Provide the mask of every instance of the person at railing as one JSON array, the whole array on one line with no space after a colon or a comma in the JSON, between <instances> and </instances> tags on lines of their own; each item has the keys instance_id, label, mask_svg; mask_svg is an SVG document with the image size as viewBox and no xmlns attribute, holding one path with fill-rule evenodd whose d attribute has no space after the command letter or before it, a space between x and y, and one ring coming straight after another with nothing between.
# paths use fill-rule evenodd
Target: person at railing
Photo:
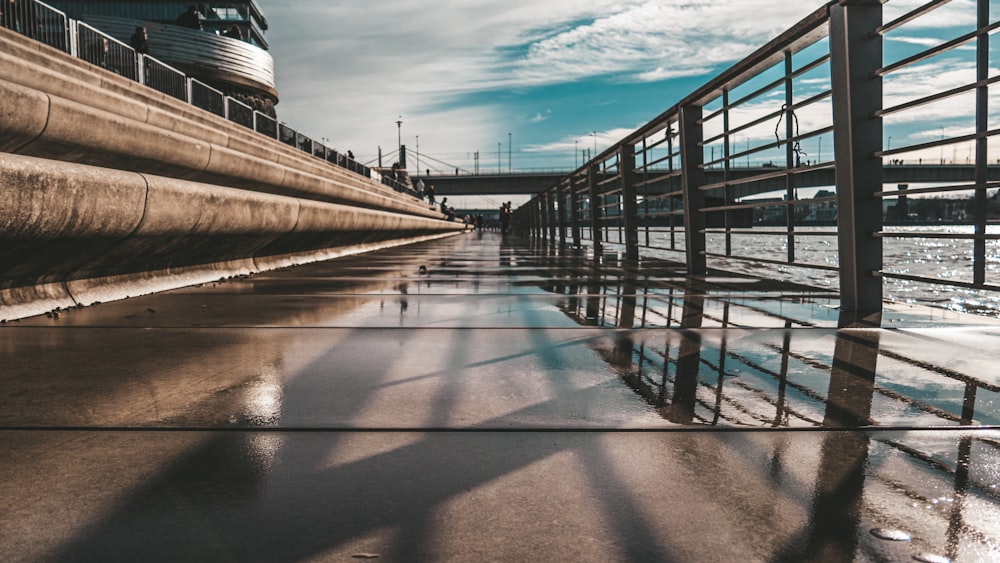
<instances>
[{"instance_id":1,"label":"person at railing","mask_svg":"<svg viewBox=\"0 0 1000 563\"><path fill-rule=\"evenodd\" d=\"M181 14L176 18L175 23L176 25L193 29L202 30L204 17L195 5L189 5L186 11Z\"/></svg>"},{"instance_id":2,"label":"person at railing","mask_svg":"<svg viewBox=\"0 0 1000 563\"><path fill-rule=\"evenodd\" d=\"M142 26L138 26L130 38L129 44L137 53L146 54L149 52L148 45L148 37L146 28Z\"/></svg>"},{"instance_id":3,"label":"person at railing","mask_svg":"<svg viewBox=\"0 0 1000 563\"><path fill-rule=\"evenodd\" d=\"M223 34L223 36L235 39L242 41L244 40L243 34L241 30L237 24L232 24Z\"/></svg>"},{"instance_id":4,"label":"person at railing","mask_svg":"<svg viewBox=\"0 0 1000 563\"><path fill-rule=\"evenodd\" d=\"M34 3L27 0L4 0L0 9L0 20L3 26L26 36L33 38L37 37L38 20Z\"/></svg>"},{"instance_id":5,"label":"person at railing","mask_svg":"<svg viewBox=\"0 0 1000 563\"><path fill-rule=\"evenodd\" d=\"M499 213L502 234L507 234L509 230L509 226L511 213L511 202L506 202L500 206Z\"/></svg>"},{"instance_id":6,"label":"person at railing","mask_svg":"<svg viewBox=\"0 0 1000 563\"><path fill-rule=\"evenodd\" d=\"M435 188L433 184L432 184L427 187L426 192L427 197L432 209L435 205Z\"/></svg>"},{"instance_id":7,"label":"person at railing","mask_svg":"<svg viewBox=\"0 0 1000 563\"><path fill-rule=\"evenodd\" d=\"M88 42L85 53L84 60L105 69L109 68L108 63L108 59L110 48L109 43L107 38L102 36L97 36Z\"/></svg>"},{"instance_id":8,"label":"person at railing","mask_svg":"<svg viewBox=\"0 0 1000 563\"><path fill-rule=\"evenodd\" d=\"M419 199L423 200L425 192L425 185L422 179L418 178L416 185L416 194Z\"/></svg>"},{"instance_id":9,"label":"person at railing","mask_svg":"<svg viewBox=\"0 0 1000 563\"><path fill-rule=\"evenodd\" d=\"M14 0L4 0L0 5L0 25L6 28L19 32L19 22L16 16Z\"/></svg>"}]
</instances>

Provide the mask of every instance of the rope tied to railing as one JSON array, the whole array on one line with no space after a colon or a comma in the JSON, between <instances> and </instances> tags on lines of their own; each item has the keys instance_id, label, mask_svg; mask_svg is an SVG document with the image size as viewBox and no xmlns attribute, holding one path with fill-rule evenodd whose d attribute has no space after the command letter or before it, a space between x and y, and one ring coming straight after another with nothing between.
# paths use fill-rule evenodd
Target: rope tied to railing
<instances>
[{"instance_id":1,"label":"rope tied to railing","mask_svg":"<svg viewBox=\"0 0 1000 563\"><path fill-rule=\"evenodd\" d=\"M789 108L787 104L782 104L778 120L775 127L775 135L778 149L786 141L782 141L779 133L780 127L786 113L789 115L793 123L795 140L792 143L792 150L795 155L795 166L801 166L803 156L807 156L806 152L802 150L800 143L798 139L799 135L799 123L796 115L794 109Z\"/></svg>"}]
</instances>

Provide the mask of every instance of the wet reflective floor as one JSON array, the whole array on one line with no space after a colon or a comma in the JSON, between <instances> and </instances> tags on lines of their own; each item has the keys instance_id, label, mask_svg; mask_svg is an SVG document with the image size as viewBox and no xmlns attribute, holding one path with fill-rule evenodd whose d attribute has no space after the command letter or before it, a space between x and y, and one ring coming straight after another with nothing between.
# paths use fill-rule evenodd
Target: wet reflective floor
<instances>
[{"instance_id":1,"label":"wet reflective floor","mask_svg":"<svg viewBox=\"0 0 1000 563\"><path fill-rule=\"evenodd\" d=\"M654 261L629 270L608 254L597 265L589 258L484 232L7 323L0 332L0 561L343 561L377 557L386 561L994 561L1000 559L1000 326L990 319L903 305L888 306L879 329L839 329L836 293L717 273L698 283L684 279L682 265Z\"/></svg>"}]
</instances>

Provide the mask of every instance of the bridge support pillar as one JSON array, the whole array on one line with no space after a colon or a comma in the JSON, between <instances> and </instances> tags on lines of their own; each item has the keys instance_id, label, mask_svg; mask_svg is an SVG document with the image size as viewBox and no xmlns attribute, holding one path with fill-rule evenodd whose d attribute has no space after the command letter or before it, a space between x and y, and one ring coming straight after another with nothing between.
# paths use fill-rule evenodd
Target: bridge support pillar
<instances>
[{"instance_id":1,"label":"bridge support pillar","mask_svg":"<svg viewBox=\"0 0 1000 563\"><path fill-rule=\"evenodd\" d=\"M856 318L847 324L870 324L878 322L882 309L882 279L877 275L882 269L882 240L876 235L882 228L882 202L875 194L882 189L882 160L876 154L882 150L882 119L876 116L882 105L882 79L877 73L882 63L882 38L876 31L882 22L882 3L878 0L842 0L830 8L830 25L831 79L833 86L833 114L838 214L839 264L842 319Z\"/></svg>"}]
</instances>

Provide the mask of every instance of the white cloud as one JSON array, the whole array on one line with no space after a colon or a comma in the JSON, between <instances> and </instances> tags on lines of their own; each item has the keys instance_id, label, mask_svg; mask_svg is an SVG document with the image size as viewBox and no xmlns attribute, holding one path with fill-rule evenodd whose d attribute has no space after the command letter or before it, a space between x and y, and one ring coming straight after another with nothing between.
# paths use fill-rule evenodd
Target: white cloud
<instances>
[{"instance_id":1,"label":"white cloud","mask_svg":"<svg viewBox=\"0 0 1000 563\"><path fill-rule=\"evenodd\" d=\"M547 109L544 113L540 112L537 113L528 120L531 123L539 123L543 122L547 120L551 117L552 111L551 109Z\"/></svg>"},{"instance_id":2,"label":"white cloud","mask_svg":"<svg viewBox=\"0 0 1000 563\"><path fill-rule=\"evenodd\" d=\"M492 95L532 86L565 84L599 76L620 83L660 81L703 74L740 59L824 4L824 0L743 0L729 3L707 0L483 0L474 4L452 0L430 3L407 0L382 0L378 3L258 0L269 17L271 40L281 100L278 117L309 135L330 137L337 148L350 149L362 159L374 157L379 144L387 151L395 148L397 141L396 119L403 115L403 142L414 149L419 134L421 150L432 153L467 152L497 145L514 122L539 123L550 119L550 111L509 113ZM924 45L933 44L922 31L933 25L968 25L975 12L973 0L956 0L890 34L887 39ZM593 136L575 137L553 129L554 142L534 145L530 150L564 150L572 154L573 140L580 147L593 147ZM926 2L922 0L894 0L885 6L887 21ZM630 129L612 128L597 135L601 147L620 140ZM900 72L891 78L907 81L900 90L917 94L921 85ZM934 83L953 76L945 69L941 76L911 77ZM829 119L826 107L815 116L801 115L802 121ZM678 100L665 99L662 107L648 108L653 116ZM560 113L581 111L575 106L557 108Z\"/></svg>"},{"instance_id":3,"label":"white cloud","mask_svg":"<svg viewBox=\"0 0 1000 563\"><path fill-rule=\"evenodd\" d=\"M745 0L736 4L702 0L698 1L648 1L607 15L587 24L574 26L552 36L530 44L525 55L514 62L510 80L523 84L539 84L573 80L591 76L616 75L629 80L645 81L701 74L714 65L737 60L816 8L815 2L799 0L777 4L769 0ZM767 12L769 17L763 20L747 15Z\"/></svg>"},{"instance_id":4,"label":"white cloud","mask_svg":"<svg viewBox=\"0 0 1000 563\"><path fill-rule=\"evenodd\" d=\"M976 0L953 0L935 10L907 23L895 32L900 33L916 30L924 30L943 27L946 23L949 26L973 26L976 22ZM883 6L884 21L890 22L926 4L926 0L893 0Z\"/></svg>"},{"instance_id":5,"label":"white cloud","mask_svg":"<svg viewBox=\"0 0 1000 563\"><path fill-rule=\"evenodd\" d=\"M637 124L633 127L621 127L603 131L596 131L588 135L566 136L554 142L528 146L523 149L524 152L567 152L572 154L574 150L580 150L589 149L593 152L599 153L618 142L638 128L642 124Z\"/></svg>"}]
</instances>

